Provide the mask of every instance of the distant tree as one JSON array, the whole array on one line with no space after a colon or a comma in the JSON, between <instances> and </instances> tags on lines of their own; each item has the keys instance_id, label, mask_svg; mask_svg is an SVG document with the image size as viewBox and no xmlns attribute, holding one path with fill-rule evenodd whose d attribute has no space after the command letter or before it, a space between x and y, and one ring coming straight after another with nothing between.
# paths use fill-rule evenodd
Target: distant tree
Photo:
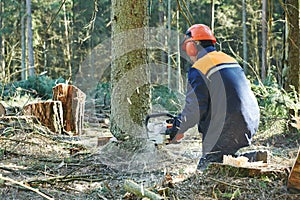
<instances>
[{"instance_id":1,"label":"distant tree","mask_svg":"<svg viewBox=\"0 0 300 200\"><path fill-rule=\"evenodd\" d=\"M247 40L247 29L246 22L247 24L246 13L246 0L243 0L242 3L242 19L243 35L243 68L246 74L247 74L247 67L248 57Z\"/></svg>"},{"instance_id":2,"label":"distant tree","mask_svg":"<svg viewBox=\"0 0 300 200\"><path fill-rule=\"evenodd\" d=\"M262 42L262 47L261 60L262 58L261 67L261 77L262 81L264 81L266 77L267 61L267 37L268 33L267 20L267 0L263 0L262 3Z\"/></svg>"},{"instance_id":3,"label":"distant tree","mask_svg":"<svg viewBox=\"0 0 300 200\"><path fill-rule=\"evenodd\" d=\"M31 76L35 75L34 63L34 59L33 42L32 25L31 7L31 0L26 0L27 14L27 36L28 48L27 46L28 52L28 65L29 69L28 71L28 75Z\"/></svg>"},{"instance_id":4,"label":"distant tree","mask_svg":"<svg viewBox=\"0 0 300 200\"><path fill-rule=\"evenodd\" d=\"M21 18L21 52L22 50L21 57L21 71L22 69L21 75L21 79L24 80L26 79L26 61L26 31L25 20L26 16L25 9L25 3L24 3L20 6L22 6L22 12L21 12L23 16Z\"/></svg>"},{"instance_id":5,"label":"distant tree","mask_svg":"<svg viewBox=\"0 0 300 200\"><path fill-rule=\"evenodd\" d=\"M150 107L150 95L149 74L149 70L146 65L147 61L147 52L145 47L147 26L148 26L147 10L148 2L147 0L127 1L129 0L112 0L112 53L111 76L112 91L111 102L111 133L118 139L124 141L128 141L131 146L136 147L141 144L139 138L147 138L143 134L143 125L144 119Z\"/></svg>"}]
</instances>

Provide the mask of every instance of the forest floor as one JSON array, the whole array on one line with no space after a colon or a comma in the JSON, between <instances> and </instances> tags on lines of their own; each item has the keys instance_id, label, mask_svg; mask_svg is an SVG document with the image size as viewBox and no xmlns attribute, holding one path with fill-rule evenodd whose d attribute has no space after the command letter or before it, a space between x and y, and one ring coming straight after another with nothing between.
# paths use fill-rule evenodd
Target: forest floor
<instances>
[{"instance_id":1,"label":"forest floor","mask_svg":"<svg viewBox=\"0 0 300 200\"><path fill-rule=\"evenodd\" d=\"M293 193L287 190L286 186L289 173L297 154L300 142L300 137L299 133L282 134L281 127L274 122L272 128L267 131L258 133L255 137L253 144L249 149L268 150L271 154L269 163L274 172L267 175L247 176L213 167L203 172L196 172L197 161L201 155L201 141L193 128L179 144L166 145L158 150L151 145L147 146L141 151L132 153L122 149L114 142L110 142L103 146L98 146L98 136L109 135L109 129L101 124L86 127L82 136L73 137L65 135L56 135L39 125L25 119L12 118L6 121L0 120L0 199L142 199L128 193L124 188L125 180L131 180L145 188L161 194L165 199L278 199L300 199L300 193Z\"/></svg>"}]
</instances>

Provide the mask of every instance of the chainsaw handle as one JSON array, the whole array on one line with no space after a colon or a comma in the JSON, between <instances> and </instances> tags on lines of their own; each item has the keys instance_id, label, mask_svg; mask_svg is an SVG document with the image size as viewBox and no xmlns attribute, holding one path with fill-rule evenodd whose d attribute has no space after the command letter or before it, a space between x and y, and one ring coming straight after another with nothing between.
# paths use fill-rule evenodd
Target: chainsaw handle
<instances>
[{"instance_id":1,"label":"chainsaw handle","mask_svg":"<svg viewBox=\"0 0 300 200\"><path fill-rule=\"evenodd\" d=\"M149 121L151 118L155 118L164 116L169 117L174 119L175 117L175 116L169 113L153 113L155 114L150 114L146 116L145 120L145 124L147 131L148 129L147 124L148 126Z\"/></svg>"}]
</instances>

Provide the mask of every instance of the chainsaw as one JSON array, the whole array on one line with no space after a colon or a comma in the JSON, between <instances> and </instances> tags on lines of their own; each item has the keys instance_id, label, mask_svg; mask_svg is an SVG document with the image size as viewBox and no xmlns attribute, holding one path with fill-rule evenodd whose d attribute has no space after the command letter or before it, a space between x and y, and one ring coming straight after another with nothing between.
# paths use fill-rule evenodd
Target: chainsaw
<instances>
[{"instance_id":1,"label":"chainsaw","mask_svg":"<svg viewBox=\"0 0 300 200\"><path fill-rule=\"evenodd\" d=\"M153 142L154 142L155 146L159 147L165 145L170 144L170 136L167 132L167 129L172 128L175 117L175 116L169 113L154 113L156 114L151 114L146 116L145 123L148 139ZM161 119L166 118L163 120Z\"/></svg>"}]
</instances>

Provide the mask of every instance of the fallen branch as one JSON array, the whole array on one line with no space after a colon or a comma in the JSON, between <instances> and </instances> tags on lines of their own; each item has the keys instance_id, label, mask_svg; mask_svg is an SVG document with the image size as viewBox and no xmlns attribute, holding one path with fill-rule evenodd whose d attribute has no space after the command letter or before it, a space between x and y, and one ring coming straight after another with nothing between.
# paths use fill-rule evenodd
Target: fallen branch
<instances>
[{"instance_id":1,"label":"fallen branch","mask_svg":"<svg viewBox=\"0 0 300 200\"><path fill-rule=\"evenodd\" d=\"M99 177L99 174L83 174L81 175L66 176L66 175L52 177L41 179L37 179L29 181L26 182L28 183L32 183L37 184L48 183L50 184L56 182L66 182L79 181L92 182L96 182L103 181L104 179L103 177Z\"/></svg>"},{"instance_id":2,"label":"fallen branch","mask_svg":"<svg viewBox=\"0 0 300 200\"><path fill-rule=\"evenodd\" d=\"M37 189L31 187L22 183L23 182L19 182L7 177L3 177L1 173L0 175L0 179L4 180L23 187L36 193L45 198L49 200L54 200L54 198L52 198L41 192Z\"/></svg>"},{"instance_id":3,"label":"fallen branch","mask_svg":"<svg viewBox=\"0 0 300 200\"><path fill-rule=\"evenodd\" d=\"M147 189L131 180L126 180L124 184L124 188L129 192L134 194L140 197L147 197L152 200L160 200L164 199L163 197Z\"/></svg>"}]
</instances>

